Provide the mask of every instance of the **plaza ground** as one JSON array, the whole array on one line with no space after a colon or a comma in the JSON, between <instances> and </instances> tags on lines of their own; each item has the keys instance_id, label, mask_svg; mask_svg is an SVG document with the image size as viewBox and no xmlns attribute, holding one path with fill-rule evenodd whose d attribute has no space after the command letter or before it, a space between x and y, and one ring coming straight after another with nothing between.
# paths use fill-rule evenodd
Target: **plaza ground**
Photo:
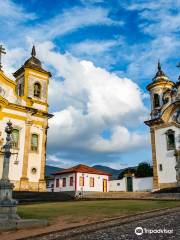
<instances>
[{"instance_id":1,"label":"plaza ground","mask_svg":"<svg viewBox=\"0 0 180 240\"><path fill-rule=\"evenodd\" d=\"M63 202L43 203L27 205L22 205L18 206L18 212L21 217L27 219L27 218L42 219L48 219L51 225L42 229L33 229L33 235L38 234L46 232L59 230L72 227L90 223L98 221L112 219L110 218L122 217L142 212L149 211L157 209L168 208L180 207L180 201L153 200L100 200L96 201L81 201ZM0 236L0 240L9 239L7 240L17 239L25 236L32 235L32 230L19 230L12 233L2 233ZM16 238L14 237L19 236Z\"/></svg>"}]
</instances>

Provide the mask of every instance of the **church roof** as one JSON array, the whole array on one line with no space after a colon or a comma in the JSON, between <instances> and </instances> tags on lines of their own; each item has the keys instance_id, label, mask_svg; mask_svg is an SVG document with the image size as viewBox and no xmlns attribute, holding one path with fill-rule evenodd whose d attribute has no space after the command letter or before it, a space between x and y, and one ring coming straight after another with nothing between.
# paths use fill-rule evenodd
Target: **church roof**
<instances>
[{"instance_id":1,"label":"church roof","mask_svg":"<svg viewBox=\"0 0 180 240\"><path fill-rule=\"evenodd\" d=\"M51 73L43 69L42 66L41 61L37 58L36 57L36 53L35 46L33 46L31 53L31 57L27 60L25 61L24 65L13 74L14 76L15 77L21 73L24 69L25 68L27 67L41 72L49 74L50 78L51 77Z\"/></svg>"},{"instance_id":2,"label":"church roof","mask_svg":"<svg viewBox=\"0 0 180 240\"><path fill-rule=\"evenodd\" d=\"M146 88L148 89L146 90L149 90L154 86L157 84L164 83L164 82L169 83L172 85L174 85L174 82L171 81L163 71L161 67L160 61L158 61L157 71L153 79L152 78L152 82L149 84L148 85Z\"/></svg>"},{"instance_id":3,"label":"church roof","mask_svg":"<svg viewBox=\"0 0 180 240\"><path fill-rule=\"evenodd\" d=\"M62 171L51 174L54 175L59 175L69 173L88 173L100 175L104 175L111 176L111 174L105 172L100 170L98 170L92 167L87 166L87 165L86 165L81 164L77 165L71 168L66 169Z\"/></svg>"},{"instance_id":4,"label":"church roof","mask_svg":"<svg viewBox=\"0 0 180 240\"><path fill-rule=\"evenodd\" d=\"M158 81L162 78L160 77L167 77L163 71L162 70L161 65L159 60L158 62L158 71L156 73L155 78L154 76L153 81Z\"/></svg>"}]
</instances>

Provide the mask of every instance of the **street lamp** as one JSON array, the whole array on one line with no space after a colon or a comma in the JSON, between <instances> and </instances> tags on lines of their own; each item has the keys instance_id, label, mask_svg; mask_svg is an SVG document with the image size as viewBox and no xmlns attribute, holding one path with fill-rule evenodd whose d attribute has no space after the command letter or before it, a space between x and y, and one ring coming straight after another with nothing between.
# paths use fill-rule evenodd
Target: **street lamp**
<instances>
[{"instance_id":1,"label":"street lamp","mask_svg":"<svg viewBox=\"0 0 180 240\"><path fill-rule=\"evenodd\" d=\"M2 221L20 219L16 212L17 211L16 204L17 206L17 201L13 199L12 198L12 191L14 186L10 181L8 175L9 177L9 168L11 153L11 144L12 146L11 136L13 129L12 124L9 120L5 129L6 135L6 142L4 146L3 145L4 153L4 160L3 165L2 178L0 181L0 220Z\"/></svg>"}]
</instances>

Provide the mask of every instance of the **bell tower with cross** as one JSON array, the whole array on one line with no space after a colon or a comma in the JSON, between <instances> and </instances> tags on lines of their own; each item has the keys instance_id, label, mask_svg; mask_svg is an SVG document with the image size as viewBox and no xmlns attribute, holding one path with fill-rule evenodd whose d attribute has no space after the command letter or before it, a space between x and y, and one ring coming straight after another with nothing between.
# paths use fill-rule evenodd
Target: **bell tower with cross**
<instances>
[{"instance_id":1,"label":"bell tower with cross","mask_svg":"<svg viewBox=\"0 0 180 240\"><path fill-rule=\"evenodd\" d=\"M2 71L2 54L6 54L5 49L5 47L4 49L2 45L0 45L0 71Z\"/></svg>"}]
</instances>

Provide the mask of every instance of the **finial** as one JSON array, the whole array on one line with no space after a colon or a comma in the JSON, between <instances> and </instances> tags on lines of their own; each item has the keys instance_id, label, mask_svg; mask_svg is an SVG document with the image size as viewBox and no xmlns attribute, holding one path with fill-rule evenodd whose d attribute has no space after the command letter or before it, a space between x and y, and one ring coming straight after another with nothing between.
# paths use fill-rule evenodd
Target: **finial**
<instances>
[{"instance_id":1,"label":"finial","mask_svg":"<svg viewBox=\"0 0 180 240\"><path fill-rule=\"evenodd\" d=\"M36 55L36 53L35 46L33 45L31 54L34 58Z\"/></svg>"},{"instance_id":2,"label":"finial","mask_svg":"<svg viewBox=\"0 0 180 240\"><path fill-rule=\"evenodd\" d=\"M158 60L158 71L161 71L161 67L160 60Z\"/></svg>"}]
</instances>

